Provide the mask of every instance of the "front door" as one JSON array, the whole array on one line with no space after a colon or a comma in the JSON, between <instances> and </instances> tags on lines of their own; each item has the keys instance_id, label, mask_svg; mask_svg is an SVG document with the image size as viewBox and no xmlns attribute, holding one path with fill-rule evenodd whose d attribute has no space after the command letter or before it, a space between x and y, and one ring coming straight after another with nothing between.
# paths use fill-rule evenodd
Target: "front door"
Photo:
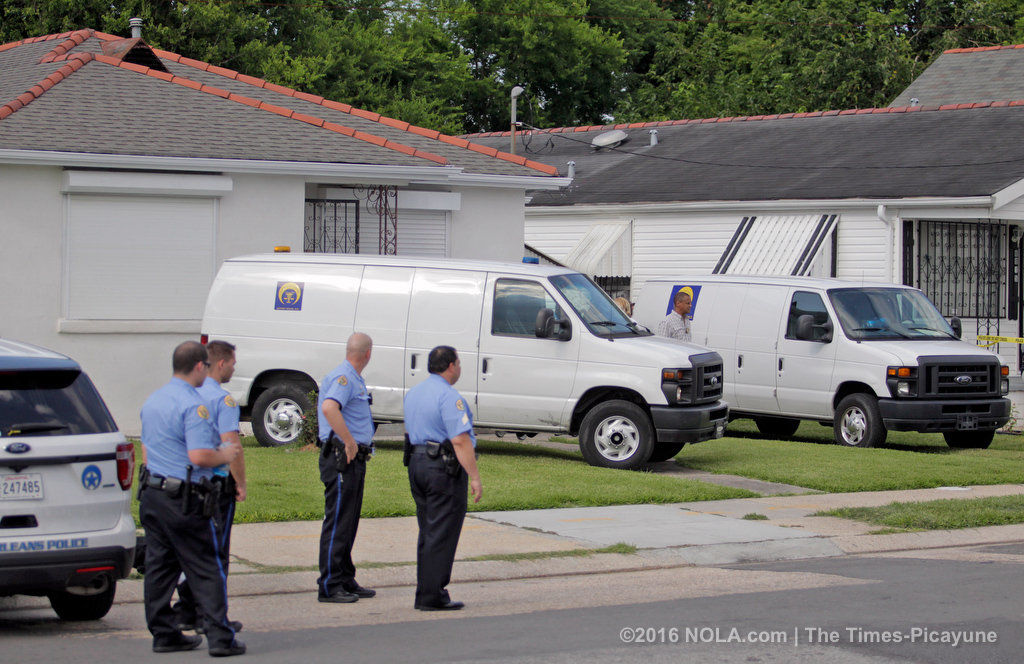
<instances>
[{"instance_id":1,"label":"front door","mask_svg":"<svg viewBox=\"0 0 1024 664\"><path fill-rule=\"evenodd\" d=\"M818 325L830 320L833 324L833 336L840 333L838 322L831 318L820 295L815 292L795 290L791 295L783 333L779 342L776 383L780 410L784 413L804 417L832 418L832 380L837 345L834 341L827 343L821 340L824 330L816 330L817 340L801 340L796 338L796 322L800 315L812 315Z\"/></svg>"},{"instance_id":2,"label":"front door","mask_svg":"<svg viewBox=\"0 0 1024 664\"><path fill-rule=\"evenodd\" d=\"M557 319L565 318L565 312L542 281L489 274L480 333L481 343L478 370L478 402L477 423L495 427L511 429L528 424L541 428L557 429L562 426L562 418L572 391L580 346L579 335L588 333L577 326L572 330L572 338L566 341L550 338L537 338L534 331L538 312L545 308L552 309Z\"/></svg>"}]
</instances>

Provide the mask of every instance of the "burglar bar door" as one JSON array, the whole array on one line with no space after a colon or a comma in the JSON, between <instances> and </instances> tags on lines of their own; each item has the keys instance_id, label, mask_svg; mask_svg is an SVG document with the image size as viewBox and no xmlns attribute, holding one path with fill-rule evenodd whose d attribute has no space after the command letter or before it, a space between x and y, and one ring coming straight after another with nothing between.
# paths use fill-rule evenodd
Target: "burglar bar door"
<instances>
[{"instance_id":1,"label":"burglar bar door","mask_svg":"<svg viewBox=\"0 0 1024 664\"><path fill-rule=\"evenodd\" d=\"M304 252L341 253L359 254L359 202L355 200L327 199L306 199L306 210L304 228Z\"/></svg>"}]
</instances>

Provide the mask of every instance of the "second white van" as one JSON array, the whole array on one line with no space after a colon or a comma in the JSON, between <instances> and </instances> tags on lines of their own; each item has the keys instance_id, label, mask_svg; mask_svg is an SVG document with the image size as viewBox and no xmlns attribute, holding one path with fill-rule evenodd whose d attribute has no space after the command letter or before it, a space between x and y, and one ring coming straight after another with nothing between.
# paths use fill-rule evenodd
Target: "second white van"
<instances>
[{"instance_id":1,"label":"second white van","mask_svg":"<svg viewBox=\"0 0 1024 664\"><path fill-rule=\"evenodd\" d=\"M724 395L734 417L752 417L762 433L784 437L794 433L801 420L813 420L832 425L838 443L868 448L884 441L888 430L942 433L948 446L956 448L987 448L995 431L1006 423L1010 414L1008 368L991 352L960 340L959 319L948 323L921 290L903 286L793 277L714 275L648 281L643 287L634 311L637 320L653 329L671 308L675 292L686 289L691 296L692 339L719 352L723 356L726 387Z\"/></svg>"},{"instance_id":2,"label":"second white van","mask_svg":"<svg viewBox=\"0 0 1024 664\"><path fill-rule=\"evenodd\" d=\"M290 443L298 437L309 394L328 371L344 360L345 341L354 330L373 337L373 358L364 373L376 422L401 422L405 391L427 377L427 354L435 345L453 345L461 356L462 374L456 387L473 405L476 426L528 435L537 432L578 434L584 458L593 465L629 468L675 456L685 444L723 436L729 408L722 401L722 358L708 349L651 335L625 316L610 298L585 275L561 268L534 265L328 254L268 254L225 260L211 288L202 325L203 339L222 339L237 345L238 369L227 387L251 419L255 435L264 446Z\"/></svg>"}]
</instances>

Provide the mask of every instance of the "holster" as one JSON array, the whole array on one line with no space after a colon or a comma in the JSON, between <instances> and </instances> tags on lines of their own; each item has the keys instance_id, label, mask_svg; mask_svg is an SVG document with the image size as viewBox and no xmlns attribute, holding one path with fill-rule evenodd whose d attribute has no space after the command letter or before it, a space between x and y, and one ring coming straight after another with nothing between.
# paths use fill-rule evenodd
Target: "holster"
<instances>
[{"instance_id":1,"label":"holster","mask_svg":"<svg viewBox=\"0 0 1024 664\"><path fill-rule=\"evenodd\" d=\"M409 466L412 454L412 447L408 433L404 437L403 458L403 465L407 467Z\"/></svg>"},{"instance_id":2,"label":"holster","mask_svg":"<svg viewBox=\"0 0 1024 664\"><path fill-rule=\"evenodd\" d=\"M324 459L332 458L336 470L339 474L343 473L348 463L347 457L345 453L344 445L332 431L327 441L323 443L321 450Z\"/></svg>"},{"instance_id":3,"label":"holster","mask_svg":"<svg viewBox=\"0 0 1024 664\"><path fill-rule=\"evenodd\" d=\"M458 476L462 469L459 461L454 449L453 445L449 439L445 439L440 446L440 453L443 460L446 472L449 476L454 477Z\"/></svg>"},{"instance_id":4,"label":"holster","mask_svg":"<svg viewBox=\"0 0 1024 664\"><path fill-rule=\"evenodd\" d=\"M198 485L198 491L201 502L201 513L204 518L211 518L218 514L219 499L222 485L218 482L214 482L207 478L203 478Z\"/></svg>"},{"instance_id":5,"label":"holster","mask_svg":"<svg viewBox=\"0 0 1024 664\"><path fill-rule=\"evenodd\" d=\"M138 487L136 493L136 499L141 500L142 492L148 482L149 476L149 472L148 468L145 464L139 465L138 478Z\"/></svg>"}]
</instances>

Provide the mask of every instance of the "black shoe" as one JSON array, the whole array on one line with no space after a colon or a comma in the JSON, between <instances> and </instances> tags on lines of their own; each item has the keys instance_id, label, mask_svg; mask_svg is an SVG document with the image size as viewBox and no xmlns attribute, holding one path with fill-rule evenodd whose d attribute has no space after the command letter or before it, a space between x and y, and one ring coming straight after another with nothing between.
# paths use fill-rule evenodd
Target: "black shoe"
<instances>
[{"instance_id":1,"label":"black shoe","mask_svg":"<svg viewBox=\"0 0 1024 664\"><path fill-rule=\"evenodd\" d=\"M235 638L229 646L225 647L209 647L209 655L213 657L226 657L230 656L241 655L246 652L246 645Z\"/></svg>"},{"instance_id":2,"label":"black shoe","mask_svg":"<svg viewBox=\"0 0 1024 664\"><path fill-rule=\"evenodd\" d=\"M180 634L176 637L167 638L153 641L153 652L160 653L186 651L197 649L201 644L203 639L199 636L188 636Z\"/></svg>"},{"instance_id":3,"label":"black shoe","mask_svg":"<svg viewBox=\"0 0 1024 664\"><path fill-rule=\"evenodd\" d=\"M363 587L356 583L342 589L347 593L353 594L360 598L372 598L377 594L376 590Z\"/></svg>"},{"instance_id":4,"label":"black shoe","mask_svg":"<svg viewBox=\"0 0 1024 664\"><path fill-rule=\"evenodd\" d=\"M451 611L463 609L465 605L462 601L450 601L440 604L414 604L415 609L423 611Z\"/></svg>"},{"instance_id":5,"label":"black shoe","mask_svg":"<svg viewBox=\"0 0 1024 664\"><path fill-rule=\"evenodd\" d=\"M230 628L236 633L240 632L243 628L243 624L239 621L228 621ZM201 625L194 628L197 634L206 634L207 630L205 625ZM182 626L178 626L182 629L186 628Z\"/></svg>"},{"instance_id":6,"label":"black shoe","mask_svg":"<svg viewBox=\"0 0 1024 664\"><path fill-rule=\"evenodd\" d=\"M359 595L342 590L338 590L333 595L318 595L318 601L328 603L352 603L358 601Z\"/></svg>"}]
</instances>

